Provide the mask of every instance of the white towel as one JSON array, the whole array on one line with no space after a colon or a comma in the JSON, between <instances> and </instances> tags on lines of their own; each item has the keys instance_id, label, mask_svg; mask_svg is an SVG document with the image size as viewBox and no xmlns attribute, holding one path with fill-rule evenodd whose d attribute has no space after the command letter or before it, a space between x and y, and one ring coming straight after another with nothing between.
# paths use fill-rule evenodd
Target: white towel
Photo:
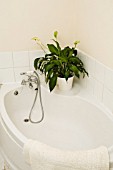
<instances>
[{"instance_id":1,"label":"white towel","mask_svg":"<svg viewBox=\"0 0 113 170\"><path fill-rule=\"evenodd\" d=\"M23 151L26 162L31 165L32 170L109 170L109 157L107 148L103 146L99 147L99 148L86 151L63 151L59 149L54 148L40 142L32 140L28 140L28 141L24 146L24 147Z\"/></svg>"}]
</instances>

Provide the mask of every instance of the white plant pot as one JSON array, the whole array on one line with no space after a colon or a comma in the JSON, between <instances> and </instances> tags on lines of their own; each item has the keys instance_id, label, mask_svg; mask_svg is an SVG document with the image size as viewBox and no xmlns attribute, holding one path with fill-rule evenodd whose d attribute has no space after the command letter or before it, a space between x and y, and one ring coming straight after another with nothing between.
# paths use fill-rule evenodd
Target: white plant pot
<instances>
[{"instance_id":1,"label":"white plant pot","mask_svg":"<svg viewBox=\"0 0 113 170\"><path fill-rule=\"evenodd\" d=\"M66 91L71 89L73 84L73 81L74 77L67 78L69 79L66 81L65 78L59 78L58 76L57 83L58 89L62 91Z\"/></svg>"}]
</instances>

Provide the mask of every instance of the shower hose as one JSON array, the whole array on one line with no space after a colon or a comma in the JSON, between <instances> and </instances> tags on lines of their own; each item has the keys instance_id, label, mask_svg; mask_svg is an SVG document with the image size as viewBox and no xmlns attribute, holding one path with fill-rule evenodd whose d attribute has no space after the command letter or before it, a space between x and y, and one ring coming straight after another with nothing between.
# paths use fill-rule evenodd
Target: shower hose
<instances>
[{"instance_id":1,"label":"shower hose","mask_svg":"<svg viewBox=\"0 0 113 170\"><path fill-rule=\"evenodd\" d=\"M40 79L39 76L35 70L34 73L36 75L37 81L37 88L35 96L32 107L31 108L29 115L29 121L32 123L38 123L42 122L42 121L44 118L44 111L42 102L41 89ZM39 97L41 109L42 116L41 114L41 119L37 121L33 121L31 117L32 116L32 112L35 105L37 98L39 92Z\"/></svg>"}]
</instances>

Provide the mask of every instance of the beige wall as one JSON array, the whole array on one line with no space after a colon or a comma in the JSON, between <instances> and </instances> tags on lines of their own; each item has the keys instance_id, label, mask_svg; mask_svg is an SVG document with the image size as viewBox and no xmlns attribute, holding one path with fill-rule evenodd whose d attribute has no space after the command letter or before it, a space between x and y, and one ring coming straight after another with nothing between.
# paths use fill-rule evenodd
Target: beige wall
<instances>
[{"instance_id":1,"label":"beige wall","mask_svg":"<svg viewBox=\"0 0 113 170\"><path fill-rule=\"evenodd\" d=\"M30 50L37 49L37 47L31 39L34 36L39 36L44 43L47 43L52 37L53 32L58 29L59 33L59 39L63 45L70 44L76 39L81 41L79 48L88 53L109 67L113 68L113 0L70 0L72 1L66 0L27 0L10 0L12 1L6 0L2 0L0 3L0 51L11 51L26 50Z\"/></svg>"},{"instance_id":2,"label":"beige wall","mask_svg":"<svg viewBox=\"0 0 113 170\"><path fill-rule=\"evenodd\" d=\"M8 51L29 50L36 49L35 42L31 41L32 36L39 36L42 40L42 41L47 43L52 37L53 32L57 30L59 31L59 35L61 38L61 42L65 42L69 43L73 41L74 39L74 31L73 26L72 26L74 22L73 19L74 14L73 9L74 9L73 4L68 0L31 0L4 0L0 1L0 51ZM71 0L72 3L75 0Z\"/></svg>"},{"instance_id":3,"label":"beige wall","mask_svg":"<svg viewBox=\"0 0 113 170\"><path fill-rule=\"evenodd\" d=\"M112 68L113 68L113 0L75 0L75 14L76 18L75 25L75 32L76 38L80 40L81 42L79 48L88 53L92 56L96 58L103 63L108 66Z\"/></svg>"}]
</instances>

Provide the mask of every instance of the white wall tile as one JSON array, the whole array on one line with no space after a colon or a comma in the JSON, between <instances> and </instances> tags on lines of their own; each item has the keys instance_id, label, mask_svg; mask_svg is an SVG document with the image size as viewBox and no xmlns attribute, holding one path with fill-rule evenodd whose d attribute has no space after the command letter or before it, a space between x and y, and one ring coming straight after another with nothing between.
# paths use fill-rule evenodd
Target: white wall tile
<instances>
[{"instance_id":1,"label":"white wall tile","mask_svg":"<svg viewBox=\"0 0 113 170\"><path fill-rule=\"evenodd\" d=\"M94 71L95 75L94 74L95 79L96 79L101 82L104 83L105 73L105 66L97 61L95 63L95 73Z\"/></svg>"},{"instance_id":2,"label":"white wall tile","mask_svg":"<svg viewBox=\"0 0 113 170\"><path fill-rule=\"evenodd\" d=\"M113 92L113 70L106 68L105 71L105 87L106 87Z\"/></svg>"},{"instance_id":3,"label":"white wall tile","mask_svg":"<svg viewBox=\"0 0 113 170\"><path fill-rule=\"evenodd\" d=\"M14 82L15 81L14 77L14 73L13 68L9 68L5 69L0 69L0 82Z\"/></svg>"},{"instance_id":4,"label":"white wall tile","mask_svg":"<svg viewBox=\"0 0 113 170\"><path fill-rule=\"evenodd\" d=\"M30 65L31 70L34 70L34 62L35 58L42 57L44 56L44 52L41 50L38 50L34 51L29 51L29 55Z\"/></svg>"},{"instance_id":5,"label":"white wall tile","mask_svg":"<svg viewBox=\"0 0 113 170\"><path fill-rule=\"evenodd\" d=\"M89 74L90 75L94 77L95 75L95 59L88 57L88 67L87 65L88 69L89 70L87 70Z\"/></svg>"},{"instance_id":6,"label":"white wall tile","mask_svg":"<svg viewBox=\"0 0 113 170\"><path fill-rule=\"evenodd\" d=\"M12 54L12 52L0 52L0 68L9 68L13 67Z\"/></svg>"},{"instance_id":7,"label":"white wall tile","mask_svg":"<svg viewBox=\"0 0 113 170\"><path fill-rule=\"evenodd\" d=\"M34 66L32 64L30 67L31 72L33 70L35 70Z\"/></svg>"},{"instance_id":8,"label":"white wall tile","mask_svg":"<svg viewBox=\"0 0 113 170\"><path fill-rule=\"evenodd\" d=\"M87 77L86 75L84 79L82 75L81 75L79 79L77 78L75 79L77 82L81 87L82 88L86 88L87 86L86 85Z\"/></svg>"},{"instance_id":9,"label":"white wall tile","mask_svg":"<svg viewBox=\"0 0 113 170\"><path fill-rule=\"evenodd\" d=\"M29 65L29 60L28 51L24 51L20 52L13 52L13 57L14 67L28 67Z\"/></svg>"},{"instance_id":10,"label":"white wall tile","mask_svg":"<svg viewBox=\"0 0 113 170\"><path fill-rule=\"evenodd\" d=\"M104 88L103 97L103 101L104 105L108 107L108 109L110 109L113 113L113 92L112 92L106 88Z\"/></svg>"},{"instance_id":11,"label":"white wall tile","mask_svg":"<svg viewBox=\"0 0 113 170\"><path fill-rule=\"evenodd\" d=\"M99 82L100 81L95 80L94 89L94 94L95 98L97 98L101 103L103 95L103 90L104 86L103 83Z\"/></svg>"},{"instance_id":12,"label":"white wall tile","mask_svg":"<svg viewBox=\"0 0 113 170\"><path fill-rule=\"evenodd\" d=\"M89 94L93 95L94 93L94 89L95 79L91 76L87 77L86 78L86 83L87 89L89 93Z\"/></svg>"},{"instance_id":13,"label":"white wall tile","mask_svg":"<svg viewBox=\"0 0 113 170\"><path fill-rule=\"evenodd\" d=\"M23 81L21 80L25 78L25 76L21 75L20 74L20 73L29 71L30 70L29 67L23 67L19 68L14 68L15 80L17 82Z\"/></svg>"}]
</instances>

